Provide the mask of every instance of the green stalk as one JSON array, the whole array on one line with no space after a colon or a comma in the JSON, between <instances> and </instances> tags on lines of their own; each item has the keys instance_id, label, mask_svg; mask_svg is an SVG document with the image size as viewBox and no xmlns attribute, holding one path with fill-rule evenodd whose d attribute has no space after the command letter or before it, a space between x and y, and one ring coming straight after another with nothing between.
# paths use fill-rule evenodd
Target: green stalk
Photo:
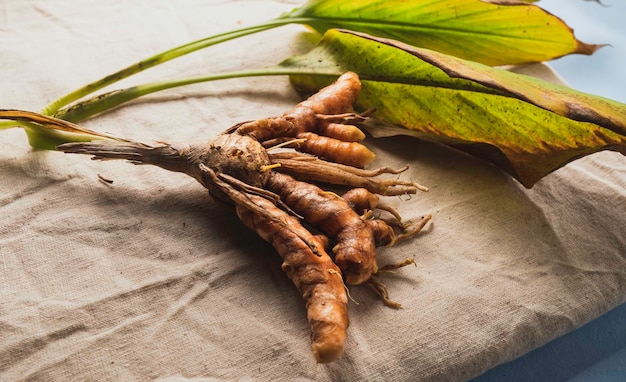
<instances>
[{"instance_id":1,"label":"green stalk","mask_svg":"<svg viewBox=\"0 0 626 382\"><path fill-rule=\"evenodd\" d=\"M60 110L54 118L70 123L84 120L91 116L108 110L140 97L163 90L204 82L236 78L268 76L314 74L321 76L326 75L331 77L339 75L335 72L326 73L311 69L310 71L299 68L292 68L284 67L279 64L275 66L249 70L173 80L155 82L118 90L107 93L76 104L70 107ZM52 124L34 122L41 118L35 118L30 121L26 118L11 118L11 111L7 111L8 115L3 115L0 109L0 119L11 119L11 127L22 127L27 134L30 145L37 149L53 150L61 143L89 141L96 139L110 138L99 133L89 134L90 130L84 130L73 132L62 131ZM112 139L122 139L116 137Z\"/></svg>"},{"instance_id":2,"label":"green stalk","mask_svg":"<svg viewBox=\"0 0 626 382\"><path fill-rule=\"evenodd\" d=\"M3 130L11 128L20 127L25 127L24 123L19 122L15 121L4 121L0 122L0 130Z\"/></svg>"},{"instance_id":3,"label":"green stalk","mask_svg":"<svg viewBox=\"0 0 626 382\"><path fill-rule=\"evenodd\" d=\"M54 115L60 109L94 92L123 79L155 66L198 50L230 40L293 23L305 23L312 19L304 18L299 18L281 17L258 25L224 33L205 38L189 43L177 47L160 53L145 59L75 90L49 104L42 110L42 114L49 115Z\"/></svg>"},{"instance_id":4,"label":"green stalk","mask_svg":"<svg viewBox=\"0 0 626 382\"><path fill-rule=\"evenodd\" d=\"M76 133L66 132L58 130L54 130L34 123L23 123L24 131L26 132L29 144L32 148L42 150L56 150L56 147L64 143L73 142L87 142L89 141L103 139L102 137L92 135Z\"/></svg>"},{"instance_id":5,"label":"green stalk","mask_svg":"<svg viewBox=\"0 0 626 382\"><path fill-rule=\"evenodd\" d=\"M325 73L316 72L307 73L300 68L287 68L279 66L275 66L234 72L223 73L197 77L154 82L117 90L103 94L60 110L56 113L55 117L72 122L78 122L86 119L94 115L108 110L140 97L163 90L205 82L228 79L250 77L290 75L310 74L323 75ZM338 73L326 73L329 76L336 76Z\"/></svg>"}]
</instances>

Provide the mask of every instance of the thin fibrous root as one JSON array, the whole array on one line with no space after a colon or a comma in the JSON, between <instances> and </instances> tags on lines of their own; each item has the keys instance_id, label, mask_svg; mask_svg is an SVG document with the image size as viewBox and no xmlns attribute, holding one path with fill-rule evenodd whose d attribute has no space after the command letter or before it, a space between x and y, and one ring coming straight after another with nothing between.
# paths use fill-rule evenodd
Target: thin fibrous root
<instances>
[{"instance_id":1,"label":"thin fibrous root","mask_svg":"<svg viewBox=\"0 0 626 382\"><path fill-rule=\"evenodd\" d=\"M395 186L401 186L399 185L410 186L415 187L415 188L420 191L427 192L430 190L426 187L421 185L414 182L408 181L404 181L397 179L389 179L385 180L381 180L380 183L384 185Z\"/></svg>"},{"instance_id":2,"label":"thin fibrous root","mask_svg":"<svg viewBox=\"0 0 626 382\"><path fill-rule=\"evenodd\" d=\"M413 194L426 188L412 182L395 179L372 179L374 176L385 173L395 173L395 171L387 168L383 168L372 170L362 170L352 167L326 161L308 156L296 157L289 155L282 155L290 153L271 153L270 158L273 163L279 163L282 165L277 170L294 176L303 181L307 180L331 184L365 188L374 193L387 196Z\"/></svg>"},{"instance_id":3,"label":"thin fibrous root","mask_svg":"<svg viewBox=\"0 0 626 382\"><path fill-rule=\"evenodd\" d=\"M402 218L398 211L393 207L383 203L379 203L376 207L377 209L385 211L392 215L394 218L394 225L402 225Z\"/></svg>"},{"instance_id":4,"label":"thin fibrous root","mask_svg":"<svg viewBox=\"0 0 626 382\"><path fill-rule=\"evenodd\" d=\"M265 172L269 171L278 167L280 167L280 165L279 163L275 163L277 164L265 165L260 167L260 170L261 172Z\"/></svg>"},{"instance_id":5,"label":"thin fibrous root","mask_svg":"<svg viewBox=\"0 0 626 382\"><path fill-rule=\"evenodd\" d=\"M401 304L390 299L387 287L373 276L367 281L368 285L373 288L373 289L379 296L384 304L389 307L395 309L401 309Z\"/></svg>"},{"instance_id":6,"label":"thin fibrous root","mask_svg":"<svg viewBox=\"0 0 626 382\"><path fill-rule=\"evenodd\" d=\"M319 120L336 123L352 124L356 124L364 122L370 116L374 113L375 109L371 108L361 113L355 113L353 112L337 114L330 115L326 114L316 114L315 117Z\"/></svg>"},{"instance_id":7,"label":"thin fibrous root","mask_svg":"<svg viewBox=\"0 0 626 382\"><path fill-rule=\"evenodd\" d=\"M350 293L349 287L348 286L343 279L343 278L340 273L339 276L341 277L342 283L344 287L346 294L349 300L356 304L356 305L360 305L360 303L353 298ZM338 273L333 270L330 270L327 272L332 273Z\"/></svg>"},{"instance_id":8,"label":"thin fibrous root","mask_svg":"<svg viewBox=\"0 0 626 382\"><path fill-rule=\"evenodd\" d=\"M274 150L281 148L287 147L291 147L295 145L298 145L307 139L301 138L281 137L283 138L276 138L268 140L262 143L263 147L265 147L268 152Z\"/></svg>"},{"instance_id":9,"label":"thin fibrous root","mask_svg":"<svg viewBox=\"0 0 626 382\"><path fill-rule=\"evenodd\" d=\"M403 223L401 228L405 231L400 234L396 235L395 239L391 245L392 245L400 241L408 238L418 234L431 219L433 215L429 214L421 218L421 219L418 223L414 225L410 223Z\"/></svg>"},{"instance_id":10,"label":"thin fibrous root","mask_svg":"<svg viewBox=\"0 0 626 382\"><path fill-rule=\"evenodd\" d=\"M361 215L361 219L364 220L368 220L373 219L374 215L373 210L365 210Z\"/></svg>"},{"instance_id":11,"label":"thin fibrous root","mask_svg":"<svg viewBox=\"0 0 626 382\"><path fill-rule=\"evenodd\" d=\"M372 169L363 169L323 160L316 156L304 153L300 153L291 151L284 151L286 152L272 153L269 156L274 160L284 160L288 159L296 161L309 162L320 162L327 165L333 165L333 167L339 168L347 172L364 177L373 177L384 174L399 174L404 172L409 168L408 164L400 168L381 167Z\"/></svg>"},{"instance_id":12,"label":"thin fibrous root","mask_svg":"<svg viewBox=\"0 0 626 382\"><path fill-rule=\"evenodd\" d=\"M400 268L413 264L413 265L417 265L414 258L409 258L397 263L387 264L383 266L379 267L379 269L378 273L382 272L386 272L393 271Z\"/></svg>"}]
</instances>

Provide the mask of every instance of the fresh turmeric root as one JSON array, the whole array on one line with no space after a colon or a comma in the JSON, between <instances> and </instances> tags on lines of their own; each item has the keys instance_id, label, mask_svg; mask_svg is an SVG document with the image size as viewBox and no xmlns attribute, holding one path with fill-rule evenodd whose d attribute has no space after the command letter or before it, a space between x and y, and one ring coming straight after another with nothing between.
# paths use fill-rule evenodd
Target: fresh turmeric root
<instances>
[{"instance_id":1,"label":"fresh turmeric root","mask_svg":"<svg viewBox=\"0 0 626 382\"><path fill-rule=\"evenodd\" d=\"M376 246L389 245L418 233L430 216L415 224L403 222L397 211L379 202L377 195L396 195L411 194L427 189L412 182L396 179L379 179L379 175L400 173L406 169L383 168L368 170L363 168L375 155L360 143L364 136L354 124L366 117L353 113L352 106L361 90L357 74L345 73L333 84L323 89L282 116L236 124L209 143L186 145L164 144L152 145L126 140L63 144L57 148L66 153L90 154L95 159L125 159L137 164L152 164L168 170L186 173L199 181L214 197L233 205L243 223L272 245L283 258L283 269L303 296L311 329L312 349L317 362L324 363L336 360L344 350L348 320L345 284L371 284L388 306L399 307L388 298L387 290L374 276L387 267L379 267L376 258ZM348 192L342 198L306 181L311 181L363 189ZM390 216L386 219L371 217L374 208ZM324 235L314 235L303 224L321 231ZM332 258L325 249L327 241L332 241Z\"/></svg>"},{"instance_id":2,"label":"fresh turmeric root","mask_svg":"<svg viewBox=\"0 0 626 382\"><path fill-rule=\"evenodd\" d=\"M350 207L345 200L332 194L327 193L315 185L298 181L287 175L275 172L270 177L266 185L268 190L277 193L284 202L298 214L302 216L306 223L319 229L337 243L332 250L335 255L335 263L343 270L346 283L352 285L360 284L368 280L372 274L378 272L378 266L376 262L374 232L366 222L354 211Z\"/></svg>"},{"instance_id":3,"label":"fresh turmeric root","mask_svg":"<svg viewBox=\"0 0 626 382\"><path fill-rule=\"evenodd\" d=\"M275 206L271 201L251 194L250 199L260 207L266 209L271 218L263 217L240 205L236 207L237 213L243 223L265 240L271 243L283 259L282 268L300 292L306 304L308 320L311 327L312 351L317 361L321 363L333 361L339 357L344 347L348 325L347 296L340 270L323 248L323 243L300 225L298 219ZM310 248L313 242L316 248L315 252ZM288 226L292 229L284 229Z\"/></svg>"}]
</instances>

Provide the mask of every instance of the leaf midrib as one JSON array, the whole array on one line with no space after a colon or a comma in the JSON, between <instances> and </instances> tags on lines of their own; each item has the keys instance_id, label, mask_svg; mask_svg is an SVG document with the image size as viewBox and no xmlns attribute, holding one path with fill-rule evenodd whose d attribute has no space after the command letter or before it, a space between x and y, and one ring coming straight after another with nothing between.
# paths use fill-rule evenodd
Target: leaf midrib
<instances>
[{"instance_id":1,"label":"leaf midrib","mask_svg":"<svg viewBox=\"0 0 626 382\"><path fill-rule=\"evenodd\" d=\"M315 17L317 18L304 20L298 23L306 24L313 27L316 23L323 24L363 25L373 29L382 29L383 26L387 30L402 30L400 31L412 30L416 31L423 30L431 31L430 34L437 33L453 33L471 36L492 36L501 38L505 38L528 41L528 40L554 43L554 41L548 39L530 38L526 36L503 34L496 33L486 30L475 31L462 28L444 27L438 26L434 27L428 24L424 24L393 22L381 22L380 20L368 19L334 18L329 18ZM344 27L342 29L348 29Z\"/></svg>"}]
</instances>

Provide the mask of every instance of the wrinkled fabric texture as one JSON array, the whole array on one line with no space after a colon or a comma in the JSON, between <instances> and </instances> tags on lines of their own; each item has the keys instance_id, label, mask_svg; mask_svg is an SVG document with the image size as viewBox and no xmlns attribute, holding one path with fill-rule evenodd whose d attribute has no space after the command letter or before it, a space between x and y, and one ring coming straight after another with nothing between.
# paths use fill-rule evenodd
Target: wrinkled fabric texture
<instances>
[{"instance_id":1,"label":"wrinkled fabric texture","mask_svg":"<svg viewBox=\"0 0 626 382\"><path fill-rule=\"evenodd\" d=\"M578 160L551 174L529 190L489 165L443 147L409 138L366 139L366 143L377 155L376 164L411 168L400 176L431 187L429 193L385 199L409 219L432 213L434 219L417 238L379 251L379 262L386 265L413 256L417 264L380 277L403 309L389 309L366 287L351 287L350 324L345 352L338 362L318 366L311 355L308 324L301 297L280 269L280 260L271 247L242 226L231 209L214 201L200 185L185 175L123 162L97 162L87 157L31 150L22 129L0 130L0 380L58 381L75 380L173 381L184 380L393 380L464 381L572 330L626 300L626 159L617 153L603 152ZM155 53L206 36L269 20L299 5L302 1L116 1L4 0L0 5L0 108L16 108L36 111L67 92ZM238 122L282 114L300 100L285 77L227 80L161 92L83 123L85 127L143 141L183 142L208 140ZM196 52L126 80L121 85L271 65L306 48L305 28L291 25ZM111 185L100 181L98 176L114 181Z\"/></svg>"}]
</instances>

